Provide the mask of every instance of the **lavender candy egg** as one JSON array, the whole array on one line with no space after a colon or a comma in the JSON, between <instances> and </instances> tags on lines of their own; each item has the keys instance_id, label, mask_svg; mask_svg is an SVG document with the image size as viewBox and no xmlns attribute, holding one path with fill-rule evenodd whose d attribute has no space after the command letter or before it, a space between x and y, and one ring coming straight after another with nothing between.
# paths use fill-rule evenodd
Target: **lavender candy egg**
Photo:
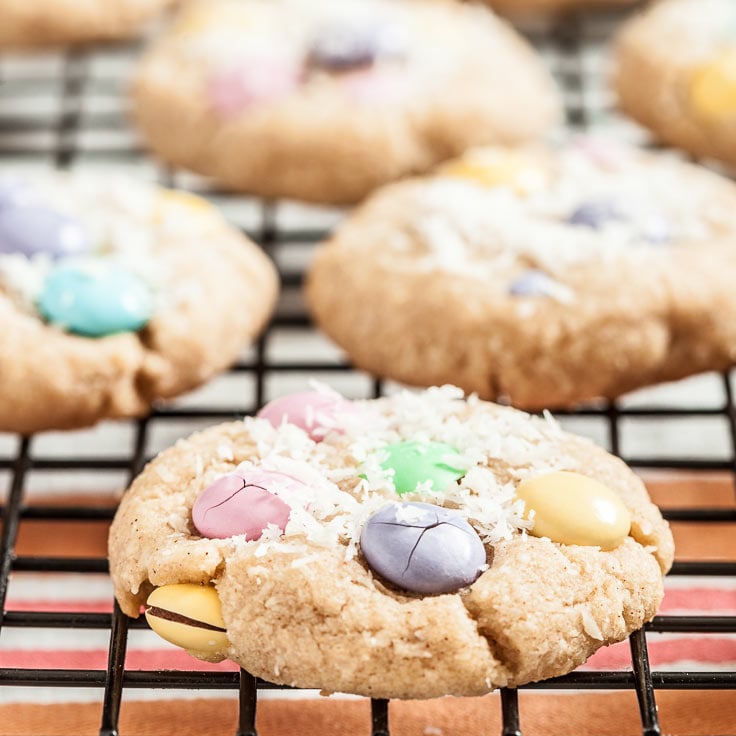
<instances>
[{"instance_id":1,"label":"lavender candy egg","mask_svg":"<svg viewBox=\"0 0 736 736\"><path fill-rule=\"evenodd\" d=\"M474 582L480 575L486 563L486 551L480 538L468 522L455 512L427 503L410 502L390 504L382 508L369 518L362 532L360 541L362 553L371 569L383 579L399 588L412 592L426 594L451 593Z\"/></svg>"},{"instance_id":2,"label":"lavender candy egg","mask_svg":"<svg viewBox=\"0 0 736 736\"><path fill-rule=\"evenodd\" d=\"M594 229L600 229L609 222L623 219L621 211L615 202L609 199L596 199L584 202L575 209L568 217L568 222L572 225L588 227Z\"/></svg>"},{"instance_id":3,"label":"lavender candy egg","mask_svg":"<svg viewBox=\"0 0 736 736\"><path fill-rule=\"evenodd\" d=\"M557 282L544 272L537 269L529 269L516 278L510 285L508 290L510 295L518 297L541 297L550 296L560 287Z\"/></svg>"},{"instance_id":4,"label":"lavender candy egg","mask_svg":"<svg viewBox=\"0 0 736 736\"><path fill-rule=\"evenodd\" d=\"M18 206L0 209L0 254L20 254L29 257L44 253L57 258L84 254L90 247L89 238L81 223L71 217L42 205L33 204L28 206Z\"/></svg>"},{"instance_id":5,"label":"lavender candy egg","mask_svg":"<svg viewBox=\"0 0 736 736\"><path fill-rule=\"evenodd\" d=\"M24 207L37 203L38 199L38 194L36 190L29 182L24 179L9 175L0 176L0 212L13 208Z\"/></svg>"},{"instance_id":6,"label":"lavender candy egg","mask_svg":"<svg viewBox=\"0 0 736 736\"><path fill-rule=\"evenodd\" d=\"M378 58L403 56L403 44L400 35L389 25L377 21L364 23L350 22L334 23L324 27L317 33L312 42L309 54L309 63L314 66L335 72L351 71L358 68L371 66Z\"/></svg>"}]
</instances>

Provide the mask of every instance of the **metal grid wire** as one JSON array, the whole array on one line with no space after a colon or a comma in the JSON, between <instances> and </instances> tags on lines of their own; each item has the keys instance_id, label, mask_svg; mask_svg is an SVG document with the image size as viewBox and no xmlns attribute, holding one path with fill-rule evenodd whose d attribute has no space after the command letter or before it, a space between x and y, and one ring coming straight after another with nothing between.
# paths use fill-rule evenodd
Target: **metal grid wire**
<instances>
[{"instance_id":1,"label":"metal grid wire","mask_svg":"<svg viewBox=\"0 0 736 736\"><path fill-rule=\"evenodd\" d=\"M9 475L8 497L2 511L2 535L0 539L0 627L110 630L107 669L101 670L0 668L0 686L19 686L104 688L100 736L116 736L123 691L138 688L165 688L239 691L238 736L254 736L258 690L277 687L255 679L247 673L126 670L124 666L129 629L146 628L145 620L128 620L116 605L112 614L4 610L11 572L106 573L106 559L16 555L15 548L22 524L35 521L110 522L115 509L88 505L30 504L25 490L31 472L50 478L87 471L97 477L115 471L133 479L151 454L151 435L158 427L187 419L212 423L256 410L267 398L269 381L280 375L333 378L354 371L341 360L320 359L306 353L293 360L274 358L268 346L280 330L307 336L315 330L295 296L302 281L303 267L288 267L280 262L280 248L305 249L325 235L325 229L291 225L282 218L282 203L250 202L252 216L246 230L278 261L285 293L278 312L251 355L233 368L232 374L249 378L250 404L229 406L168 405L155 408L149 417L130 422L134 439L131 452L124 457L57 456L34 451L37 437L16 438L15 449L0 453L0 469ZM0 155L2 162L23 161L68 168L82 161L113 165L148 164L130 133L119 105L100 109L86 109L91 94L120 101L125 81L138 46L71 52L57 60L51 71L29 73L23 65L0 64ZM606 427L609 448L636 468L727 472L736 483L736 408L729 376L722 376L723 400L712 406L639 406L616 402L560 413L561 418L595 418ZM651 672L647 652L647 632L736 633L736 616L659 616L630 638L631 670L616 672L576 672L524 688L593 690L636 689L644 736L660 735L654 689L736 689L736 672ZM572 17L528 30L530 37L547 58L564 90L568 122L573 128L605 127L611 115L602 80L601 48L621 14L613 13ZM695 420L714 417L726 422L730 441L726 455L718 459L690 459L649 453L647 457L624 452L623 423L638 419L676 422L678 432L689 433ZM679 522L732 523L736 532L736 510L728 508L663 509L666 518ZM736 561L706 562L676 561L672 576L736 576ZM501 692L502 736L521 736L517 691L510 689ZM389 735L389 702L372 700L372 735ZM24 103L40 93L57 97L54 111L28 112ZM366 393L379 397L386 389L382 381L363 377ZM218 201L243 202L199 183L200 191ZM181 183L181 172L159 171L163 183Z\"/></svg>"}]
</instances>

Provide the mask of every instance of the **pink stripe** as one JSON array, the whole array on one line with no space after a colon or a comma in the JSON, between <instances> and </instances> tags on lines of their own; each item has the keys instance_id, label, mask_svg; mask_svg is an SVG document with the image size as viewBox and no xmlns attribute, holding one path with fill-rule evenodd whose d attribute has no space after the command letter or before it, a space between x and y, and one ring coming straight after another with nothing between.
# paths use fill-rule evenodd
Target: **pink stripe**
<instances>
[{"instance_id":1,"label":"pink stripe","mask_svg":"<svg viewBox=\"0 0 736 736\"><path fill-rule=\"evenodd\" d=\"M665 613L676 610L691 611L701 611L705 612L718 610L719 611L736 613L736 589L730 590L711 588L699 587L695 588L667 588L659 613Z\"/></svg>"},{"instance_id":2,"label":"pink stripe","mask_svg":"<svg viewBox=\"0 0 736 736\"><path fill-rule=\"evenodd\" d=\"M106 669L108 654L107 650L93 650L54 651L42 650L0 650L0 667L39 669ZM232 662L210 663L201 661L190 656L183 650L133 650L127 652L126 665L127 670L157 670L161 669L185 671L201 670L206 671L238 671L238 666Z\"/></svg>"},{"instance_id":3,"label":"pink stripe","mask_svg":"<svg viewBox=\"0 0 736 736\"><path fill-rule=\"evenodd\" d=\"M7 610L12 611L21 611L73 613L111 613L113 608L112 599L107 598L100 600L25 600L9 601Z\"/></svg>"},{"instance_id":4,"label":"pink stripe","mask_svg":"<svg viewBox=\"0 0 736 736\"><path fill-rule=\"evenodd\" d=\"M727 663L731 665L736 661L736 639L712 636L702 637L687 637L683 636L660 641L651 637L647 640L650 663L654 667L674 664L685 660L706 664L721 665ZM631 657L628 642L622 642L599 650L584 665L585 669L601 669L605 670L629 668L631 664Z\"/></svg>"},{"instance_id":5,"label":"pink stripe","mask_svg":"<svg viewBox=\"0 0 736 736\"><path fill-rule=\"evenodd\" d=\"M650 639L648 643L650 662L654 668L686 660L711 665L733 664L736 660L736 639L720 637L678 637L665 640ZM36 668L41 669L105 669L107 662L107 649L60 651L38 650L0 650L0 667ZM199 661L180 649L162 649L158 650L129 650L126 659L126 668L133 670L156 670L161 669L190 671L194 670L211 671L237 671L237 665L228 661L215 664ZM584 669L601 669L605 670L628 668L631 662L628 642L623 642L600 650L588 660Z\"/></svg>"}]
</instances>

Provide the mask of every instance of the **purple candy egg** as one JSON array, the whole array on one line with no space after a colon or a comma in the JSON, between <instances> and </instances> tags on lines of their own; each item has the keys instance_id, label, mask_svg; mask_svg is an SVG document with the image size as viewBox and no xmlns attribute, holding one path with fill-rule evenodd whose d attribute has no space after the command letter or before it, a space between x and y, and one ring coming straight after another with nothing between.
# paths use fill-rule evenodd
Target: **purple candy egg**
<instances>
[{"instance_id":1,"label":"purple candy egg","mask_svg":"<svg viewBox=\"0 0 736 736\"><path fill-rule=\"evenodd\" d=\"M609 222L623 219L622 214L616 203L609 199L596 199L585 202L580 205L569 215L568 222L573 225L588 227L594 229L599 229Z\"/></svg>"},{"instance_id":2,"label":"purple candy egg","mask_svg":"<svg viewBox=\"0 0 736 736\"><path fill-rule=\"evenodd\" d=\"M344 22L331 24L320 29L312 41L308 58L311 65L335 72L342 72L372 65L379 57L398 56L402 55L402 44L399 36L392 27L379 22Z\"/></svg>"},{"instance_id":3,"label":"purple candy egg","mask_svg":"<svg viewBox=\"0 0 736 736\"><path fill-rule=\"evenodd\" d=\"M64 214L40 205L31 205L0 210L0 254L20 254L30 257L43 253L55 258L82 254L89 249L89 237L80 222Z\"/></svg>"},{"instance_id":4,"label":"purple candy egg","mask_svg":"<svg viewBox=\"0 0 736 736\"><path fill-rule=\"evenodd\" d=\"M13 208L24 207L34 204L38 202L38 194L36 190L30 183L23 179L12 176L4 176L0 178L0 212Z\"/></svg>"},{"instance_id":5,"label":"purple candy egg","mask_svg":"<svg viewBox=\"0 0 736 736\"><path fill-rule=\"evenodd\" d=\"M522 297L540 297L549 296L559 288L559 284L546 273L536 269L529 269L516 278L509 287L509 294L513 296Z\"/></svg>"},{"instance_id":6,"label":"purple candy egg","mask_svg":"<svg viewBox=\"0 0 736 736\"><path fill-rule=\"evenodd\" d=\"M383 579L404 590L426 594L449 593L471 584L479 577L486 562L485 548L478 535L468 522L455 512L431 504L412 502L408 503L395 503L385 506L369 518L362 532L360 541L362 553L371 569Z\"/></svg>"}]
</instances>

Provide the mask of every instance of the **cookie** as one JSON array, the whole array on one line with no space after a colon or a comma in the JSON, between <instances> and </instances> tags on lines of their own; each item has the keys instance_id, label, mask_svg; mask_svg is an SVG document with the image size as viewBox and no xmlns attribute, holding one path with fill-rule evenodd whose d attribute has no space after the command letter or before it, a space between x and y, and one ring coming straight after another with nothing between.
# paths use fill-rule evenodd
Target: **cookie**
<instances>
[{"instance_id":1,"label":"cookie","mask_svg":"<svg viewBox=\"0 0 736 736\"><path fill-rule=\"evenodd\" d=\"M44 46L79 44L118 40L131 37L140 32L145 24L172 4L173 0L107 0L100 2L89 0L0 0L0 48L30 48Z\"/></svg>"},{"instance_id":2,"label":"cookie","mask_svg":"<svg viewBox=\"0 0 736 736\"><path fill-rule=\"evenodd\" d=\"M711 157L736 167L736 5L730 0L669 0L653 5L624 26L617 40L615 86L621 108L666 143L678 146L699 157Z\"/></svg>"},{"instance_id":3,"label":"cookie","mask_svg":"<svg viewBox=\"0 0 736 736\"><path fill-rule=\"evenodd\" d=\"M277 289L275 268L258 247L227 224L214 208L196 196L127 180L96 176L50 174L30 180L17 176L0 177L0 322L4 326L0 351L0 430L22 433L87 426L103 418L137 416L146 412L154 400L172 397L193 388L234 362L248 341L255 337L273 310Z\"/></svg>"},{"instance_id":4,"label":"cookie","mask_svg":"<svg viewBox=\"0 0 736 736\"><path fill-rule=\"evenodd\" d=\"M620 7L633 5L640 0L486 0L491 7L500 12L508 14L527 14L540 12L550 13Z\"/></svg>"},{"instance_id":5,"label":"cookie","mask_svg":"<svg viewBox=\"0 0 736 736\"><path fill-rule=\"evenodd\" d=\"M357 202L378 185L428 168L476 144L492 142L516 143L540 136L560 119L560 101L552 80L530 47L509 27L484 8L436 1L393 3L380 0L357 0L348 6L335 0L219 1L195 4L184 10L174 28L151 49L137 71L133 94L135 116L148 147L164 161L214 177L224 186L266 197L288 197L314 202L340 204Z\"/></svg>"},{"instance_id":6,"label":"cookie","mask_svg":"<svg viewBox=\"0 0 736 736\"><path fill-rule=\"evenodd\" d=\"M448 694L466 696L563 674L578 666L599 647L622 639L653 617L663 595L662 574L672 565L673 541L667 524L650 502L643 484L622 462L586 440L562 432L555 422L494 405L449 386L372 401L348 402L335 394L316 393L313 406L302 396L290 406L271 407L257 417L213 427L180 441L149 464L124 496L110 530L109 555L115 594L124 612L136 618L143 608L151 628L168 640L205 660L233 659L251 673L275 683L386 698L429 698Z\"/></svg>"},{"instance_id":7,"label":"cookie","mask_svg":"<svg viewBox=\"0 0 736 736\"><path fill-rule=\"evenodd\" d=\"M307 299L315 320L359 368L412 385L453 383L484 398L503 398L522 408L562 407L599 396L612 398L636 388L709 370L722 370L736 363L736 259L734 253L736 191L730 182L693 165L591 139L584 139L563 149L479 149L444 167L435 176L389 185L360 206L316 253L307 281Z\"/></svg>"}]
</instances>

